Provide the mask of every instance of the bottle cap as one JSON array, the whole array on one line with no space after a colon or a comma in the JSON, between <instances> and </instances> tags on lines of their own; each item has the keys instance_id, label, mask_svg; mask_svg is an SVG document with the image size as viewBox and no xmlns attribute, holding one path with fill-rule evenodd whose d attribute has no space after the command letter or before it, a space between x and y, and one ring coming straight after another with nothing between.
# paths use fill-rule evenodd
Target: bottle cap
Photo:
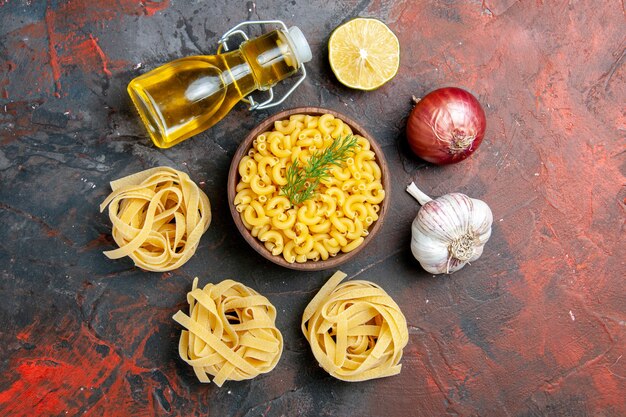
<instances>
[{"instance_id":1,"label":"bottle cap","mask_svg":"<svg viewBox=\"0 0 626 417\"><path fill-rule=\"evenodd\" d=\"M299 64L303 64L310 61L312 58L312 53L309 44L301 30L295 26L291 26L288 31L288 37L293 47L296 58Z\"/></svg>"}]
</instances>

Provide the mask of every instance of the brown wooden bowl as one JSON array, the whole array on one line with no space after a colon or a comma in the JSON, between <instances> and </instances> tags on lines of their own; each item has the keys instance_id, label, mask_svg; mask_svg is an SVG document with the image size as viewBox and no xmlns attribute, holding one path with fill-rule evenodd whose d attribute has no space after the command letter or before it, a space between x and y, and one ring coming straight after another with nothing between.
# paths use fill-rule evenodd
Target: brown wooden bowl
<instances>
[{"instance_id":1,"label":"brown wooden bowl","mask_svg":"<svg viewBox=\"0 0 626 417\"><path fill-rule=\"evenodd\" d=\"M267 118L248 134L238 148L232 160L229 173L227 186L230 211L237 228L252 248L264 257L274 263L293 270L315 271L328 269L336 267L348 261L357 255L368 243L372 241L382 226L387 212L390 199L389 193L391 188L388 167L381 148L376 142L360 125L350 118L333 110L315 107L301 107L283 111ZM272 129L275 121L286 119L295 114L307 114L315 116L319 116L327 113L331 114L348 124L354 133L365 137L370 143L372 149L376 155L376 160L381 169L381 179L386 195L380 206L379 217L369 228L369 233L365 238L363 243L353 251L347 253L339 252L335 257L331 257L326 260L310 261L302 263L290 263L285 260L282 255L273 255L244 225L241 219L241 215L235 208L234 201L236 194L236 185L241 179L237 168L242 157L247 154L252 145L253 140L261 133Z\"/></svg>"}]
</instances>

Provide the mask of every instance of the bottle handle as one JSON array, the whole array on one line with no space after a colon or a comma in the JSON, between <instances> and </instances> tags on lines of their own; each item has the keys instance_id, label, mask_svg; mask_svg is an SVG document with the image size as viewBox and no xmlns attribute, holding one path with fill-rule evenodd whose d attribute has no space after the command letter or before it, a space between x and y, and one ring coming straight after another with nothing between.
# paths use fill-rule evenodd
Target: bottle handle
<instances>
[{"instance_id":1,"label":"bottle handle","mask_svg":"<svg viewBox=\"0 0 626 417\"><path fill-rule=\"evenodd\" d=\"M262 102L256 102L251 94L241 100L250 105L248 110L260 110L270 108L279 105L285 101L307 77L305 66L302 62L298 69L302 74L301 76L287 92L278 100L274 102L274 96L273 87L269 87L269 98ZM227 43L228 39L233 35L239 35L243 37L245 41L249 40L248 36L241 28L245 26L260 24L271 24L281 26L287 33L289 30L283 21L277 20L261 20L259 21L245 21L238 24L226 32L218 41L217 53L219 54L223 51L228 52L229 50Z\"/></svg>"}]
</instances>

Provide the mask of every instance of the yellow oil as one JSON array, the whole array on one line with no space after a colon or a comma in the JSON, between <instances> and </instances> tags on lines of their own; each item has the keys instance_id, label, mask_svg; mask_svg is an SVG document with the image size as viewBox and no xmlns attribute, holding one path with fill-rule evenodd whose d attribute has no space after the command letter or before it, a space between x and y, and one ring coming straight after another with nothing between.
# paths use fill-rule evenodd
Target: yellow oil
<instances>
[{"instance_id":1,"label":"yellow oil","mask_svg":"<svg viewBox=\"0 0 626 417\"><path fill-rule=\"evenodd\" d=\"M243 43L238 50L217 55L195 56L179 59L164 65L134 79L128 84L128 91L153 142L160 148L168 148L211 127L218 122L243 98L255 90L265 90L298 71L298 64L294 54L283 32L277 30Z\"/></svg>"}]
</instances>

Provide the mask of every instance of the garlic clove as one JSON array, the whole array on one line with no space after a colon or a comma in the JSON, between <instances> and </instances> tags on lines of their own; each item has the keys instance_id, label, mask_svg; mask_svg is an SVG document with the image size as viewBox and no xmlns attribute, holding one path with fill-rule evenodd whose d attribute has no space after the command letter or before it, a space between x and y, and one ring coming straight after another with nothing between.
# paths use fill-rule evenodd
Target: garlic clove
<instances>
[{"instance_id":1,"label":"garlic clove","mask_svg":"<svg viewBox=\"0 0 626 417\"><path fill-rule=\"evenodd\" d=\"M426 241L418 238L418 240L413 240L411 246L412 254L419 262L423 269L432 274L443 274L455 272L463 267L468 261L463 261L453 258L448 255L448 249L444 247L437 250L433 250L433 246L428 246Z\"/></svg>"},{"instance_id":2,"label":"garlic clove","mask_svg":"<svg viewBox=\"0 0 626 417\"><path fill-rule=\"evenodd\" d=\"M474 251L474 255L466 262L469 263L470 263L476 260L481 257L482 254L484 249L484 245L480 245L480 246L475 247Z\"/></svg>"},{"instance_id":3,"label":"garlic clove","mask_svg":"<svg viewBox=\"0 0 626 417\"><path fill-rule=\"evenodd\" d=\"M450 193L430 201L423 206L418 213L416 220L418 223L417 227L425 234L436 238L447 244L451 241L463 235L467 232L470 221L472 209L472 203L470 198L463 194L457 193Z\"/></svg>"},{"instance_id":4,"label":"garlic clove","mask_svg":"<svg viewBox=\"0 0 626 417\"><path fill-rule=\"evenodd\" d=\"M491 226L493 222L493 216L491 211L487 204L484 201L476 199L470 199L472 203L471 223L470 224L471 227L479 237L480 242L484 245L491 235Z\"/></svg>"},{"instance_id":5,"label":"garlic clove","mask_svg":"<svg viewBox=\"0 0 626 417\"><path fill-rule=\"evenodd\" d=\"M423 268L429 272L436 274L443 273L446 271L446 265L448 261L448 252L446 243L439 239L434 239L427 235L419 232L414 232L412 237L411 246L411 250L414 257L419 261Z\"/></svg>"}]
</instances>

